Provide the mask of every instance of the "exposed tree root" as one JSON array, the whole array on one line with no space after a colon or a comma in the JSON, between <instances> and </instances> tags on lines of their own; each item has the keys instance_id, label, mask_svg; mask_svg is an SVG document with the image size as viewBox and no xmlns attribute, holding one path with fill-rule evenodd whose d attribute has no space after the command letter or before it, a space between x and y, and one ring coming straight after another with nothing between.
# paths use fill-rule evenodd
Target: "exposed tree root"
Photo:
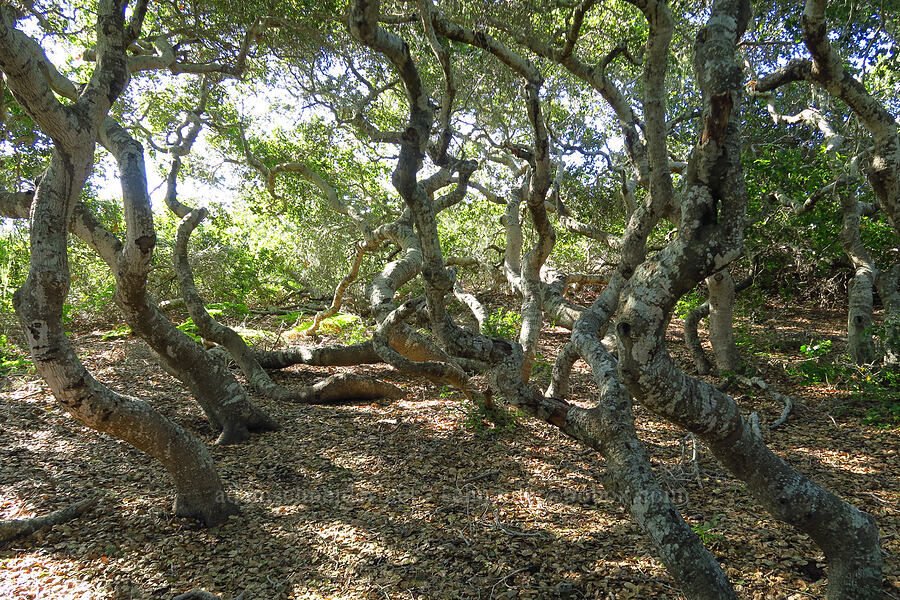
<instances>
[{"instance_id":1,"label":"exposed tree root","mask_svg":"<svg viewBox=\"0 0 900 600\"><path fill-rule=\"evenodd\" d=\"M784 424L787 420L793 408L793 402L791 398L778 392L773 389L762 379L758 377L749 378L738 375L737 380L744 385L757 388L767 393L774 399L782 402L784 406L782 413L777 419L767 426L768 429L774 429ZM756 421L758 424L758 416Z\"/></svg>"},{"instance_id":2,"label":"exposed tree root","mask_svg":"<svg viewBox=\"0 0 900 600\"><path fill-rule=\"evenodd\" d=\"M76 503L44 516L40 516L26 519L0 520L0 544L16 538L29 535L41 529L69 521L85 513L97 503L97 498L93 497Z\"/></svg>"}]
</instances>

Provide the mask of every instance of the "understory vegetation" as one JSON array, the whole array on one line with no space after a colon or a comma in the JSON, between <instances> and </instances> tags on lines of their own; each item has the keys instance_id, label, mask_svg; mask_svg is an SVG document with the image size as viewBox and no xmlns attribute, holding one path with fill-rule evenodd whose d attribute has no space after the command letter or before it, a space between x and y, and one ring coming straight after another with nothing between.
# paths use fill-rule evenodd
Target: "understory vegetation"
<instances>
[{"instance_id":1,"label":"understory vegetation","mask_svg":"<svg viewBox=\"0 0 900 600\"><path fill-rule=\"evenodd\" d=\"M262 1L176 0L8 1L0 10L0 597L190 599L627 598L875 600L900 596L900 42L900 8L895 3L619 0L473 2L421 0Z\"/></svg>"}]
</instances>

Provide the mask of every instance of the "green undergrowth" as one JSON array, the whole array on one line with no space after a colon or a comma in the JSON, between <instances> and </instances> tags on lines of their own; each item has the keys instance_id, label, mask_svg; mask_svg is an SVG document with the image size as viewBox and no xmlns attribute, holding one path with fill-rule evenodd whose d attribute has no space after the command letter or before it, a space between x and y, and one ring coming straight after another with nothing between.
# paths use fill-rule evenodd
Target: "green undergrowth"
<instances>
[{"instance_id":1,"label":"green undergrowth","mask_svg":"<svg viewBox=\"0 0 900 600\"><path fill-rule=\"evenodd\" d=\"M848 414L858 417L863 424L879 428L900 428L900 369L895 365L855 365L848 354L835 354L831 340L818 340L800 346L800 354L805 358L786 368L787 373L798 383L811 386L824 385L849 393L849 401L837 408L838 414Z\"/></svg>"},{"instance_id":2,"label":"green undergrowth","mask_svg":"<svg viewBox=\"0 0 900 600\"><path fill-rule=\"evenodd\" d=\"M32 362L27 358L25 353L8 340L7 335L0 335L0 377L4 377L12 372L25 371L31 368Z\"/></svg>"},{"instance_id":3,"label":"green undergrowth","mask_svg":"<svg viewBox=\"0 0 900 600\"><path fill-rule=\"evenodd\" d=\"M895 367L880 367L864 366L856 369L853 385L857 388L853 397L863 423L877 428L886 429L900 428L900 371Z\"/></svg>"},{"instance_id":4,"label":"green undergrowth","mask_svg":"<svg viewBox=\"0 0 900 600\"><path fill-rule=\"evenodd\" d=\"M365 341L371 337L371 331L358 315L346 313L340 313L322 321L319 328L320 333L335 336L341 343L355 343ZM243 318L251 313L245 304L239 303L224 302L206 305L207 312L214 318L221 320ZM247 343L275 342L279 334L273 331L248 327L241 325L230 325ZM189 317L175 327L199 343L203 340L200 331L192 318ZM106 340L127 338L132 335L131 327L124 324L104 333L101 339ZM288 329L287 333L293 332L302 333L310 328L313 322L313 317L304 318L296 325ZM300 312L276 316L275 319L284 322L297 321L301 316Z\"/></svg>"},{"instance_id":5,"label":"green undergrowth","mask_svg":"<svg viewBox=\"0 0 900 600\"><path fill-rule=\"evenodd\" d=\"M351 313L339 313L322 320L317 331L323 334L335 336L341 342L350 344L363 342L371 338L371 330L359 316ZM290 330L299 333L303 333L311 327L314 321L314 316L303 319Z\"/></svg>"},{"instance_id":6,"label":"green undergrowth","mask_svg":"<svg viewBox=\"0 0 900 600\"><path fill-rule=\"evenodd\" d=\"M235 325L230 327L245 340L249 344L265 341L273 341L277 336L274 332L258 329L250 328L239 325ZM196 341L201 343L202 339L201 332L191 317L182 322L176 328L183 332Z\"/></svg>"},{"instance_id":7,"label":"green undergrowth","mask_svg":"<svg viewBox=\"0 0 900 600\"><path fill-rule=\"evenodd\" d=\"M717 514L711 518L702 522L693 524L691 526L692 531L699 537L705 546L714 548L718 545L726 540L726 536L716 530L719 521L725 514Z\"/></svg>"},{"instance_id":8,"label":"green undergrowth","mask_svg":"<svg viewBox=\"0 0 900 600\"><path fill-rule=\"evenodd\" d=\"M885 429L900 428L900 368L894 365L877 364L857 365L832 339L815 339L804 343L798 340L780 338L776 335L754 334L746 322L736 322L735 326L736 342L742 353L764 360L771 359L786 363L785 372L794 383L802 386L819 387L823 386L835 392L842 392L843 401L833 407L834 416L851 416L858 419L865 425ZM876 345L883 347L883 342L875 330Z\"/></svg>"},{"instance_id":9,"label":"green undergrowth","mask_svg":"<svg viewBox=\"0 0 900 600\"><path fill-rule=\"evenodd\" d=\"M495 403L489 407L480 399L462 399L458 407L450 408L451 412L461 412L463 417L462 424L466 430L479 437L488 437L501 435L513 432L519 428L526 414L515 408L507 408ZM443 399L459 394L448 387L444 387L440 394Z\"/></svg>"},{"instance_id":10,"label":"green undergrowth","mask_svg":"<svg viewBox=\"0 0 900 600\"><path fill-rule=\"evenodd\" d=\"M515 339L522 322L522 318L519 313L500 307L488 315L484 322L483 333L489 337L502 338L509 340Z\"/></svg>"}]
</instances>

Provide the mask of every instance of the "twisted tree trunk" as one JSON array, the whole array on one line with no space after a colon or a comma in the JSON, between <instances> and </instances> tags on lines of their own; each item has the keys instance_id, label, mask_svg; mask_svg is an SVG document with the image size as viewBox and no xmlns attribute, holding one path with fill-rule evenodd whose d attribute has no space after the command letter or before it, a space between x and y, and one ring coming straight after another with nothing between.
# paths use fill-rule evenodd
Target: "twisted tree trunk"
<instances>
[{"instance_id":1,"label":"twisted tree trunk","mask_svg":"<svg viewBox=\"0 0 900 600\"><path fill-rule=\"evenodd\" d=\"M78 197L90 172L98 131L115 99L127 85L129 75L124 54L128 42L124 20L124 5L118 2L107 0L99 4L97 66L89 83L72 106L60 104L46 80L48 71L29 51L29 39L11 26L6 9L0 7L0 65L20 103L55 142L50 162L34 195L30 235L31 263L27 280L14 295L14 304L38 373L43 377L60 403L80 422L93 429L112 434L158 459L174 478L176 491L175 514L196 517L208 524L220 523L237 509L227 497L206 447L196 438L141 401L111 391L91 376L81 363L64 332L62 321L63 306L70 284L66 234ZM146 274L155 240L148 203L126 203L127 237L121 250L122 268L117 276L141 287L146 281Z\"/></svg>"},{"instance_id":2,"label":"twisted tree trunk","mask_svg":"<svg viewBox=\"0 0 900 600\"><path fill-rule=\"evenodd\" d=\"M900 364L900 263L888 270L880 272L876 282L878 292L884 307L884 332L883 336L884 348L884 359L886 363L895 367Z\"/></svg>"},{"instance_id":3,"label":"twisted tree trunk","mask_svg":"<svg viewBox=\"0 0 900 600\"><path fill-rule=\"evenodd\" d=\"M506 260L512 281L521 285L529 324L519 339L525 346L472 337L469 349L456 339L455 346L494 363L494 388L501 391L517 405L608 455L613 467L607 483L622 499L640 524L646 528L664 561L692 597L708 599L736 597L721 569L680 517L668 498L655 482L642 447L635 435L627 395L611 374L615 365L599 343L598 334L602 326L596 315L585 313L579 321L586 327L579 339L584 346L583 352L592 360L598 382L607 390L598 407L588 412L554 398L547 398L526 384L529 370L527 354L535 339L530 330L540 326L539 270L553 244L553 232L543 212L544 204L547 146L537 93L539 79L533 66L511 53L484 34L477 35L453 25L451 38L489 49L526 76L529 117L535 132L535 171L529 185L529 207L540 236L521 269L509 269L509 265L518 261L518 252ZM378 3L358 1L351 6L351 30L358 39L390 58L404 79L410 101L410 143L404 146L393 181L408 205L416 222L425 262L426 295L432 326L452 332L452 324L442 318L442 301L446 288L432 210L422 196L416 177L423 153L423 141L429 121L422 85L405 43L378 27ZM385 321L403 318L403 313L415 310L418 299L396 309ZM620 288L611 284L605 297L615 299ZM514 200L506 214L509 219L518 203ZM442 21L438 30L446 33L451 26ZM450 343L446 336L438 335L446 345Z\"/></svg>"},{"instance_id":4,"label":"twisted tree trunk","mask_svg":"<svg viewBox=\"0 0 900 600\"><path fill-rule=\"evenodd\" d=\"M825 17L826 0L807 0L801 19L804 42L813 59L795 59L771 74L759 80L756 87L760 92L768 92L786 84L798 81L809 81L843 101L873 136L874 150L870 168L866 174L875 196L891 222L895 233L900 234L900 135L896 118L844 67L842 59L832 48ZM886 361L896 364L900 359L900 295L897 277L887 276L876 280L886 311ZM860 297L864 297L866 281L860 280Z\"/></svg>"},{"instance_id":5,"label":"twisted tree trunk","mask_svg":"<svg viewBox=\"0 0 900 600\"><path fill-rule=\"evenodd\" d=\"M178 228L174 252L174 262L181 292L191 317L203 337L222 345L234 359L246 377L250 388L274 400L298 403L317 403L355 399L370 399L383 397L398 398L404 396L404 392L395 386L366 377L349 374L330 377L314 385L297 389L290 389L277 385L259 363L254 352L236 331L220 323L209 314L196 286L188 258L187 246L191 233L207 214L206 209L196 209L187 214ZM240 387L240 393L246 398L246 392Z\"/></svg>"},{"instance_id":6,"label":"twisted tree trunk","mask_svg":"<svg viewBox=\"0 0 900 600\"><path fill-rule=\"evenodd\" d=\"M686 376L673 362L665 346L666 321L677 299L704 278L724 267L740 253L746 203L741 161L738 112L741 92L740 68L734 63L735 45L749 20L749 3L745 0L715 1L707 24L699 34L694 64L704 97L704 131L691 156L679 238L637 270L623 296L617 326L620 349L619 371L634 397L651 410L700 436L728 469L747 484L749 492L776 517L809 534L824 551L829 567L829 599L876 598L881 596L881 559L877 530L873 519L810 481L772 453L741 414L733 399L707 384ZM664 136L653 141L661 146L665 152Z\"/></svg>"},{"instance_id":7,"label":"twisted tree trunk","mask_svg":"<svg viewBox=\"0 0 900 600\"><path fill-rule=\"evenodd\" d=\"M726 283L724 291L717 287L717 305L721 307L715 326L717 334L713 335L713 320L711 316L711 306L714 287L710 286L710 298L701 305L690 310L684 321L683 332L684 341L691 355L698 374L705 375L711 372L712 366L708 359L699 339L698 331L699 321L710 316L710 336L715 355L715 344L724 345L732 350L723 351L722 364L717 363L717 368L721 371L733 371L738 367L739 357L734 341L733 328L733 308L735 295L751 286L753 277L748 277L733 286L733 291L728 290L732 287ZM706 279L708 286L710 281L719 274ZM721 297L723 291L725 295L725 299Z\"/></svg>"}]
</instances>

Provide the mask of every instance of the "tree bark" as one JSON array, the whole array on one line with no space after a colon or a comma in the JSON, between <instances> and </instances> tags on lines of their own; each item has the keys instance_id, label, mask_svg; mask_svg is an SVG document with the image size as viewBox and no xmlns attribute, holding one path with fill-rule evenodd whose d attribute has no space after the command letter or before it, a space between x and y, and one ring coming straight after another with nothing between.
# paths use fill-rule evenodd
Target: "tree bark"
<instances>
[{"instance_id":1,"label":"tree bark","mask_svg":"<svg viewBox=\"0 0 900 600\"><path fill-rule=\"evenodd\" d=\"M809 81L846 103L872 135L874 146L871 166L867 173L868 180L879 203L884 209L896 233L900 236L900 136L896 119L884 106L868 92L861 82L846 70L841 59L831 46L825 15L826 0L806 0L801 20L804 42L813 60L795 59L758 82L757 89L766 92L795 81ZM897 280L882 286L876 282L884 292L880 294L892 308L892 316L886 323L886 360L896 364L900 355L900 315L893 307L899 303ZM860 288L859 297L865 296L866 274L857 282Z\"/></svg>"},{"instance_id":2,"label":"tree bark","mask_svg":"<svg viewBox=\"0 0 900 600\"><path fill-rule=\"evenodd\" d=\"M234 359L246 377L250 388L274 400L299 403L316 403L354 399L369 399L381 397L397 398L406 395L399 388L367 377L352 375L330 377L312 386L294 390L277 385L257 361L256 355L237 332L214 319L206 310L205 304L196 287L188 258L187 246L191 233L207 214L206 209L196 209L185 216L177 231L175 247L173 255L180 288L190 315L203 337L222 345ZM240 388L241 394L246 393Z\"/></svg>"},{"instance_id":3,"label":"tree bark","mask_svg":"<svg viewBox=\"0 0 900 600\"><path fill-rule=\"evenodd\" d=\"M176 515L197 517L207 524L220 523L237 509L227 497L206 447L197 439L144 403L109 390L90 375L78 358L63 330L61 311L70 285L66 232L81 190L90 172L98 131L114 101L126 86L129 76L124 56L126 44L123 3L105 0L99 6L97 65L89 82L72 106L59 104L37 61L33 59L27 43L32 42L10 25L5 8L0 15L0 65L11 89L35 121L54 141L50 163L35 191L30 234L31 261L28 278L12 298L36 368L58 400L78 421L93 429L112 434L158 459L174 478L177 492L175 502ZM129 275L138 278L146 269L153 240L147 237L145 214L131 215L128 237L122 251Z\"/></svg>"},{"instance_id":4,"label":"tree bark","mask_svg":"<svg viewBox=\"0 0 900 600\"><path fill-rule=\"evenodd\" d=\"M884 307L883 339L884 347L884 359L886 363L895 367L900 364L900 263L890 269L881 271L876 281L878 292Z\"/></svg>"},{"instance_id":5,"label":"tree bark","mask_svg":"<svg viewBox=\"0 0 900 600\"><path fill-rule=\"evenodd\" d=\"M848 315L847 320L849 349L852 358L856 364L860 365L872 363L876 358L876 350L872 334L873 290L878 272L871 255L860 239L860 218L861 214L859 202L849 194L841 194L843 214L840 236L841 246L853 265L855 272L848 285Z\"/></svg>"},{"instance_id":6,"label":"tree bark","mask_svg":"<svg viewBox=\"0 0 900 600\"><path fill-rule=\"evenodd\" d=\"M677 299L699 281L726 266L740 252L747 198L741 168L738 112L741 86L740 68L734 63L735 45L746 25L751 10L746 0L715 1L708 22L698 35L694 64L704 97L704 131L692 154L687 176L679 238L638 268L623 296L617 323L621 377L637 400L654 412L697 434L732 473L745 482L751 494L776 517L809 534L825 553L829 566L828 598L878 598L881 594L881 559L877 530L872 518L808 480L771 452L743 417L733 399L705 383L686 376L675 366L665 346L665 325ZM650 159L655 172L660 161Z\"/></svg>"},{"instance_id":7,"label":"tree bark","mask_svg":"<svg viewBox=\"0 0 900 600\"><path fill-rule=\"evenodd\" d=\"M663 559L683 585L697 598L733 598L734 594L720 568L680 517L654 481L641 446L634 435L633 424L625 410L627 403L591 413L552 398L546 398L525 384L528 377L528 352L533 350L534 337L529 330L540 327L539 271L553 244L553 234L546 217L543 195L550 183L546 180L546 144L537 96L538 81L528 77L533 67L510 53L484 34L475 35L454 25L451 37L489 50L518 71L526 74L529 116L535 131L535 165L527 196L533 220L539 233L537 242L527 256L522 267L512 274L513 280L520 282L524 298L523 309L526 318L519 344L513 345L494 373L494 387L513 397L514 403L597 448L610 452L610 462L616 463L609 485L621 495L640 524L647 528ZM351 24L357 27L357 36L365 43L389 56L402 73L404 68L414 72L405 76L411 108L411 123L415 125L421 84L410 63L405 45L402 55L392 56L391 51L399 42L380 39L377 25L378 5L355 2L351 11ZM405 198L417 222L420 240L430 225L427 213L429 209L419 198ZM412 196L416 165L404 164L402 154L394 179L404 178ZM440 293L441 277L426 272L426 284ZM586 334L599 348L598 324L592 334ZM598 379L609 380L605 376L610 369L598 367ZM385 319L401 318L402 307ZM435 251L433 261L440 266L440 255ZM434 320L435 307L429 300L429 310ZM447 31L448 25L443 22L441 31ZM610 436L608 443L600 436ZM414 311L414 304L405 309Z\"/></svg>"},{"instance_id":8,"label":"tree bark","mask_svg":"<svg viewBox=\"0 0 900 600\"><path fill-rule=\"evenodd\" d=\"M141 246L147 256L144 268L137 272L129 267L128 242L110 265L116 275L117 284L115 300L133 331L150 345L168 370L187 385L207 415L213 428L221 431L217 441L221 444L239 443L248 439L251 431L276 430L278 425L252 404L238 381L220 364L209 356L202 347L176 328L149 298L146 291L147 269L155 244L155 234L144 168L143 149L125 130L111 119L107 119L101 131L101 140L116 158L122 183L128 238L142 239ZM102 247L111 234L101 237L99 224L91 223L90 227L82 230L84 237L104 255L110 250ZM92 219L83 211L79 222L87 223Z\"/></svg>"},{"instance_id":9,"label":"tree bark","mask_svg":"<svg viewBox=\"0 0 900 600\"><path fill-rule=\"evenodd\" d=\"M692 357L696 370L699 375L706 375L710 373L712 369L712 365L706 355L698 335L699 322L703 319L709 316L710 308L709 299L701 305L690 310L685 318L683 332L683 336L685 344Z\"/></svg>"},{"instance_id":10,"label":"tree bark","mask_svg":"<svg viewBox=\"0 0 900 600\"><path fill-rule=\"evenodd\" d=\"M728 269L724 269L706 279L709 295L709 326L710 340L717 369L720 373L737 371L739 363L738 352L734 337L733 318L735 295L735 283Z\"/></svg>"}]
</instances>

